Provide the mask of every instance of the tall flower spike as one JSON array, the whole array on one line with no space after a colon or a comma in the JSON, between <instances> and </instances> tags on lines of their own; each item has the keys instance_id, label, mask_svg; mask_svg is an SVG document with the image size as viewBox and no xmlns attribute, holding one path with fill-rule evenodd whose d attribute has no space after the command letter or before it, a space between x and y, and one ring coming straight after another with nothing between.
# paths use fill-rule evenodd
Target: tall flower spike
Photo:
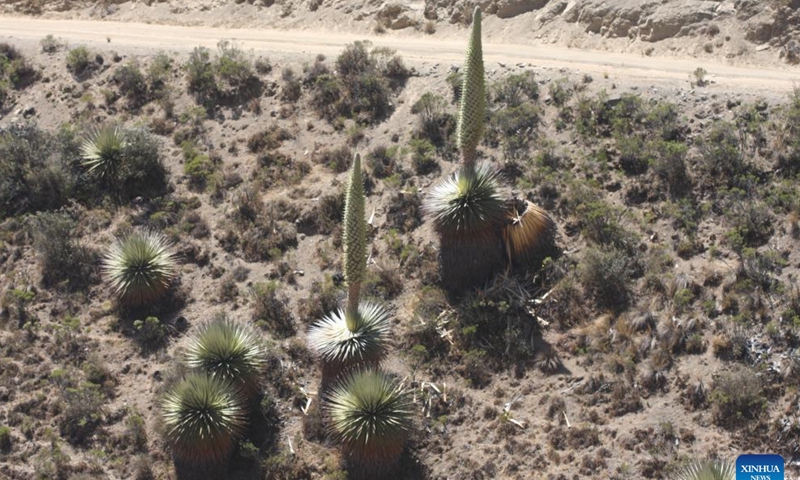
<instances>
[{"instance_id":1,"label":"tall flower spike","mask_svg":"<svg viewBox=\"0 0 800 480\"><path fill-rule=\"evenodd\" d=\"M476 7L473 16L473 24L463 72L462 89L457 129L457 145L460 151L464 165L471 168L475 164L476 150L483 136L486 105L484 71L481 37L481 12L480 7Z\"/></svg>"},{"instance_id":2,"label":"tall flower spike","mask_svg":"<svg viewBox=\"0 0 800 480\"><path fill-rule=\"evenodd\" d=\"M346 194L344 220L345 226L343 238L344 252L344 275L348 286L347 305L345 310L347 326L350 331L355 331L358 327L358 310L360 289L366 270L366 234L365 203L360 155L356 154L352 165Z\"/></svg>"}]
</instances>

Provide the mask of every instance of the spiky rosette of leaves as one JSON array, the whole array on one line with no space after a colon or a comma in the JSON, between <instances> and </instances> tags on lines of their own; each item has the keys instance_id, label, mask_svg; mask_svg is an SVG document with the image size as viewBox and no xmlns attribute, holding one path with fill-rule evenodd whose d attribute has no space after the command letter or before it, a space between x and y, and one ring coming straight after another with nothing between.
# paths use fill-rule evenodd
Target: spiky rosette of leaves
<instances>
[{"instance_id":1,"label":"spiky rosette of leaves","mask_svg":"<svg viewBox=\"0 0 800 480\"><path fill-rule=\"evenodd\" d=\"M360 287L366 272L366 233L365 202L360 154L356 154L351 167L345 201L343 242L344 250L344 276L348 286L348 293L346 315L349 319L349 326L351 330L356 329L356 317L358 312Z\"/></svg>"},{"instance_id":2,"label":"spiky rosette of leaves","mask_svg":"<svg viewBox=\"0 0 800 480\"><path fill-rule=\"evenodd\" d=\"M176 274L175 254L172 252L170 243L164 236L156 232L146 230L136 231L123 239L119 239L110 247L103 260L102 267L105 275L121 302L130 305L145 305L156 300L165 294Z\"/></svg>"},{"instance_id":3,"label":"spiky rosette of leaves","mask_svg":"<svg viewBox=\"0 0 800 480\"><path fill-rule=\"evenodd\" d=\"M390 324L389 312L380 304L363 301L358 306L356 328L351 330L348 325L346 313L340 309L331 313L313 325L308 334L308 345L312 352L321 360L323 368L323 383L329 382L339 373L350 368L362 366L377 366L387 353Z\"/></svg>"},{"instance_id":4,"label":"spiky rosette of leaves","mask_svg":"<svg viewBox=\"0 0 800 480\"><path fill-rule=\"evenodd\" d=\"M186 353L186 362L188 366L206 372L212 376L229 382L249 395L257 391L259 387L259 377L266 364L266 351L263 344L254 330L223 315L219 315L211 321L199 327L190 338Z\"/></svg>"},{"instance_id":5,"label":"spiky rosette of leaves","mask_svg":"<svg viewBox=\"0 0 800 480\"><path fill-rule=\"evenodd\" d=\"M329 422L330 432L342 445L351 465L373 473L390 467L396 463L402 453L407 438L411 429L413 407L409 392L397 381L385 373L375 370L362 370L346 376L334 389L325 402L324 410Z\"/></svg>"},{"instance_id":6,"label":"spiky rosette of leaves","mask_svg":"<svg viewBox=\"0 0 800 480\"><path fill-rule=\"evenodd\" d=\"M123 157L123 152L126 146L126 142L122 130L117 126L110 125L93 130L90 134L81 144L81 149L82 165L88 168L88 172L104 179L112 177L118 169Z\"/></svg>"},{"instance_id":7,"label":"spiky rosette of leaves","mask_svg":"<svg viewBox=\"0 0 800 480\"><path fill-rule=\"evenodd\" d=\"M517 264L523 264L534 259L542 260L553 248L556 225L547 212L527 200L516 200L511 202L510 208L507 212L507 223L503 230L503 234L506 245L507 255L511 262Z\"/></svg>"},{"instance_id":8,"label":"spiky rosette of leaves","mask_svg":"<svg viewBox=\"0 0 800 480\"><path fill-rule=\"evenodd\" d=\"M228 382L204 373L194 373L177 384L164 396L161 406L161 414L165 429L165 436L176 458L183 461L206 464L223 462L231 453L237 440L242 436L246 428L247 419L244 398L238 389Z\"/></svg>"},{"instance_id":9,"label":"spiky rosette of leaves","mask_svg":"<svg viewBox=\"0 0 800 480\"><path fill-rule=\"evenodd\" d=\"M433 187L425 202L425 210L433 219L435 228L440 234L466 236L500 225L504 220L507 209L499 192L500 188L498 174L488 163L481 163L474 169L461 168Z\"/></svg>"},{"instance_id":10,"label":"spiky rosette of leaves","mask_svg":"<svg viewBox=\"0 0 800 480\"><path fill-rule=\"evenodd\" d=\"M736 476L735 466L733 464L723 460L702 460L692 464L679 471L673 478L673 480L735 480Z\"/></svg>"},{"instance_id":11,"label":"spiky rosette of leaves","mask_svg":"<svg viewBox=\"0 0 800 480\"><path fill-rule=\"evenodd\" d=\"M485 90L484 68L481 38L481 9L476 6L473 16L473 24L466 55L463 73L461 101L457 125L457 146L461 152L462 158L466 165L474 163L476 149L482 138L484 130L486 101Z\"/></svg>"}]
</instances>

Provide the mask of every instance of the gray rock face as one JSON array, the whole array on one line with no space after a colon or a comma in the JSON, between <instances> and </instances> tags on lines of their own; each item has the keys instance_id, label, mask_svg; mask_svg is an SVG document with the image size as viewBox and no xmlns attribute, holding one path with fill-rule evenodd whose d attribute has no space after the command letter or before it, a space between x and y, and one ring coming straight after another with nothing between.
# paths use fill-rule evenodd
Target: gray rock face
<instances>
[{"instance_id":1,"label":"gray rock face","mask_svg":"<svg viewBox=\"0 0 800 480\"><path fill-rule=\"evenodd\" d=\"M668 2L653 0L621 0L614 2L599 0L580 0L567 8L563 13L565 21L583 24L588 31L610 37L638 37L645 41L655 42L671 37L684 35L698 29L707 21L715 17L719 2L709 1L683 0Z\"/></svg>"},{"instance_id":2,"label":"gray rock face","mask_svg":"<svg viewBox=\"0 0 800 480\"><path fill-rule=\"evenodd\" d=\"M495 5L496 11L496 15L500 18L510 18L535 10L543 8L548 2L548 0L498 0Z\"/></svg>"}]
</instances>

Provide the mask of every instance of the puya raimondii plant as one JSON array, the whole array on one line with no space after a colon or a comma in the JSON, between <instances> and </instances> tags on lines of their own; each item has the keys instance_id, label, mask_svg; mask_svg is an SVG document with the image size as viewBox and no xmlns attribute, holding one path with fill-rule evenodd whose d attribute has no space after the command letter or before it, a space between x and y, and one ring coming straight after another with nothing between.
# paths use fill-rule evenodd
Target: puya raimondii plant
<instances>
[{"instance_id":1,"label":"puya raimondii plant","mask_svg":"<svg viewBox=\"0 0 800 480\"><path fill-rule=\"evenodd\" d=\"M129 306L148 306L164 296L176 275L176 266L175 255L167 239L157 232L143 230L135 232L111 245L103 259L102 270L122 304Z\"/></svg>"},{"instance_id":2,"label":"puya raimondii plant","mask_svg":"<svg viewBox=\"0 0 800 480\"><path fill-rule=\"evenodd\" d=\"M366 478L372 478L391 469L400 458L410 431L413 412L413 405L409 393L400 382L383 372L377 370L367 369L348 374L335 386L325 402L324 409L328 422L328 428L331 435L342 446L351 472Z\"/></svg>"},{"instance_id":3,"label":"puya raimondii plant","mask_svg":"<svg viewBox=\"0 0 800 480\"><path fill-rule=\"evenodd\" d=\"M372 302L362 301L360 297L361 285L366 274L367 241L366 236L365 201L360 156L356 155L351 168L345 201L344 230L343 240L344 250L344 275L347 286L347 298L345 308L333 312L314 324L309 331L308 340L310 348L322 361L323 385L327 385L342 371L349 368L361 366L376 366L386 356L389 326L389 313L383 306Z\"/></svg>"},{"instance_id":4,"label":"puya raimondii plant","mask_svg":"<svg viewBox=\"0 0 800 480\"><path fill-rule=\"evenodd\" d=\"M161 403L161 416L165 429L165 436L176 460L193 464L218 464L227 459L233 451L237 441L244 433L247 427L246 401L240 390L228 381L199 371L190 375L170 389L165 395Z\"/></svg>"},{"instance_id":5,"label":"puya raimondii plant","mask_svg":"<svg viewBox=\"0 0 800 480\"><path fill-rule=\"evenodd\" d=\"M476 6L464 67L457 127L457 146L460 152L461 164L458 170L433 187L425 203L425 210L434 222L434 227L440 239L440 275L444 287L453 294L462 293L469 288L482 285L494 275L532 256L531 251L551 242L555 225L544 211L525 201L506 201L502 196L498 171L487 163L477 163L477 148L483 137L486 113L486 91L481 36L481 10Z\"/></svg>"},{"instance_id":6,"label":"puya raimondii plant","mask_svg":"<svg viewBox=\"0 0 800 480\"><path fill-rule=\"evenodd\" d=\"M251 397L259 391L259 380L267 361L266 350L257 333L250 327L232 320L223 314L218 314L210 321L202 325L190 336L186 352L186 364L190 368L205 372L212 376L229 382L247 397Z\"/></svg>"}]
</instances>

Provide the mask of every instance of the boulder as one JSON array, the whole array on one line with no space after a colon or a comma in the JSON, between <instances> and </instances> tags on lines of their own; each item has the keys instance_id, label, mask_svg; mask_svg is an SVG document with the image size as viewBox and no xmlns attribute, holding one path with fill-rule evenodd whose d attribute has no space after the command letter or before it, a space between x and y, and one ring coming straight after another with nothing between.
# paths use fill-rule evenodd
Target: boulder
<instances>
[{"instance_id":1,"label":"boulder","mask_svg":"<svg viewBox=\"0 0 800 480\"><path fill-rule=\"evenodd\" d=\"M498 0L496 3L496 15L500 18L510 18L535 10L543 8L548 2L548 0Z\"/></svg>"}]
</instances>

